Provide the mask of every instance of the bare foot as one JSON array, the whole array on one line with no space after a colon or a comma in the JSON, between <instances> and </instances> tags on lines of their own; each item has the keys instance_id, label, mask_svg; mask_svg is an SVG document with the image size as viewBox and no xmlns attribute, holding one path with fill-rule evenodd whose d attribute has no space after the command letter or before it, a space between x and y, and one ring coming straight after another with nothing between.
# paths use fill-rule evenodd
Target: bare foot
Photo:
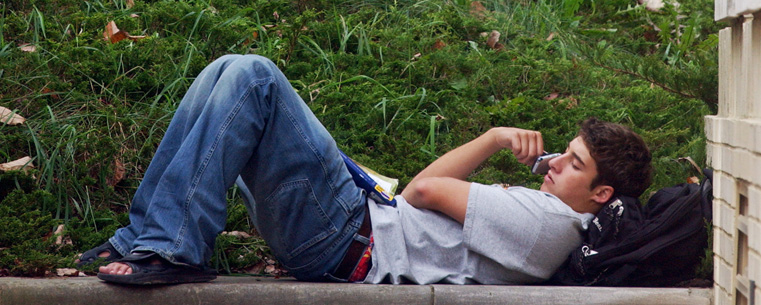
<instances>
[{"instance_id":1,"label":"bare foot","mask_svg":"<svg viewBox=\"0 0 761 305\"><path fill-rule=\"evenodd\" d=\"M99 273L118 275L125 275L132 274L132 270L131 267L126 264L117 262L115 262L108 264L109 265L99 267Z\"/></svg>"}]
</instances>

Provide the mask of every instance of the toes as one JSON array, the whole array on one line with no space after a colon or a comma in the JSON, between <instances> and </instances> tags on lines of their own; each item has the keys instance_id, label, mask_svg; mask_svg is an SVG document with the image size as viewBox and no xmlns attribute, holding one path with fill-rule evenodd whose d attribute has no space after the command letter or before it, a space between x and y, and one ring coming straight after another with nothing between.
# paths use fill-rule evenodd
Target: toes
<instances>
[{"instance_id":1,"label":"toes","mask_svg":"<svg viewBox=\"0 0 761 305\"><path fill-rule=\"evenodd\" d=\"M128 275L132 273L132 269L128 265L121 263L117 263L115 262L99 268L99 272L102 273L106 274L123 275Z\"/></svg>"}]
</instances>

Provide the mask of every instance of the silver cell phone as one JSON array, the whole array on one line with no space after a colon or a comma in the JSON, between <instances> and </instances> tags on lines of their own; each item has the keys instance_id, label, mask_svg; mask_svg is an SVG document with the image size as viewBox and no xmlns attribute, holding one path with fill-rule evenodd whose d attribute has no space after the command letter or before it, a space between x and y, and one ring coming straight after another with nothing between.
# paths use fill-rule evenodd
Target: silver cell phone
<instances>
[{"instance_id":1,"label":"silver cell phone","mask_svg":"<svg viewBox=\"0 0 761 305\"><path fill-rule=\"evenodd\" d=\"M561 156L561 153L555 153L549 154L549 153L538 157L530 171L534 174L542 175L547 174L550 168L549 163L550 160L556 157Z\"/></svg>"}]
</instances>

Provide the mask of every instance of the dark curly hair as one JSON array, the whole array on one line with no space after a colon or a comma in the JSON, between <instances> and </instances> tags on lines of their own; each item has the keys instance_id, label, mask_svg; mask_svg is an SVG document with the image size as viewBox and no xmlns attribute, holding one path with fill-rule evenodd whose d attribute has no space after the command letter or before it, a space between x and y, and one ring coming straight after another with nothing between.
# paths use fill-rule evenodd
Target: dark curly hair
<instances>
[{"instance_id":1,"label":"dark curly hair","mask_svg":"<svg viewBox=\"0 0 761 305\"><path fill-rule=\"evenodd\" d=\"M623 125L601 121L593 117L582 122L578 135L582 138L597 166L598 175L592 182L590 189L600 185L608 185L614 188L614 196L623 195L637 198L651 185L653 169L651 163L651 154L643 139L636 133Z\"/></svg>"}]
</instances>

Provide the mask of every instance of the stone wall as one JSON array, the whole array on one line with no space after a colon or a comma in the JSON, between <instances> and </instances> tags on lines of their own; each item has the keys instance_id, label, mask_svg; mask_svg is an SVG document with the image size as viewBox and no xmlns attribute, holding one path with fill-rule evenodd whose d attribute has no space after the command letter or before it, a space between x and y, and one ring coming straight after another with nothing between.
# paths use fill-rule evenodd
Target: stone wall
<instances>
[{"instance_id":1,"label":"stone wall","mask_svg":"<svg viewBox=\"0 0 761 305\"><path fill-rule=\"evenodd\" d=\"M742 304L761 305L761 289L756 285L761 283L761 0L716 0L715 5L715 20L727 22L728 26L719 32L719 110L717 115L705 117L709 166L714 168L713 242L714 260L714 305Z\"/></svg>"}]
</instances>

